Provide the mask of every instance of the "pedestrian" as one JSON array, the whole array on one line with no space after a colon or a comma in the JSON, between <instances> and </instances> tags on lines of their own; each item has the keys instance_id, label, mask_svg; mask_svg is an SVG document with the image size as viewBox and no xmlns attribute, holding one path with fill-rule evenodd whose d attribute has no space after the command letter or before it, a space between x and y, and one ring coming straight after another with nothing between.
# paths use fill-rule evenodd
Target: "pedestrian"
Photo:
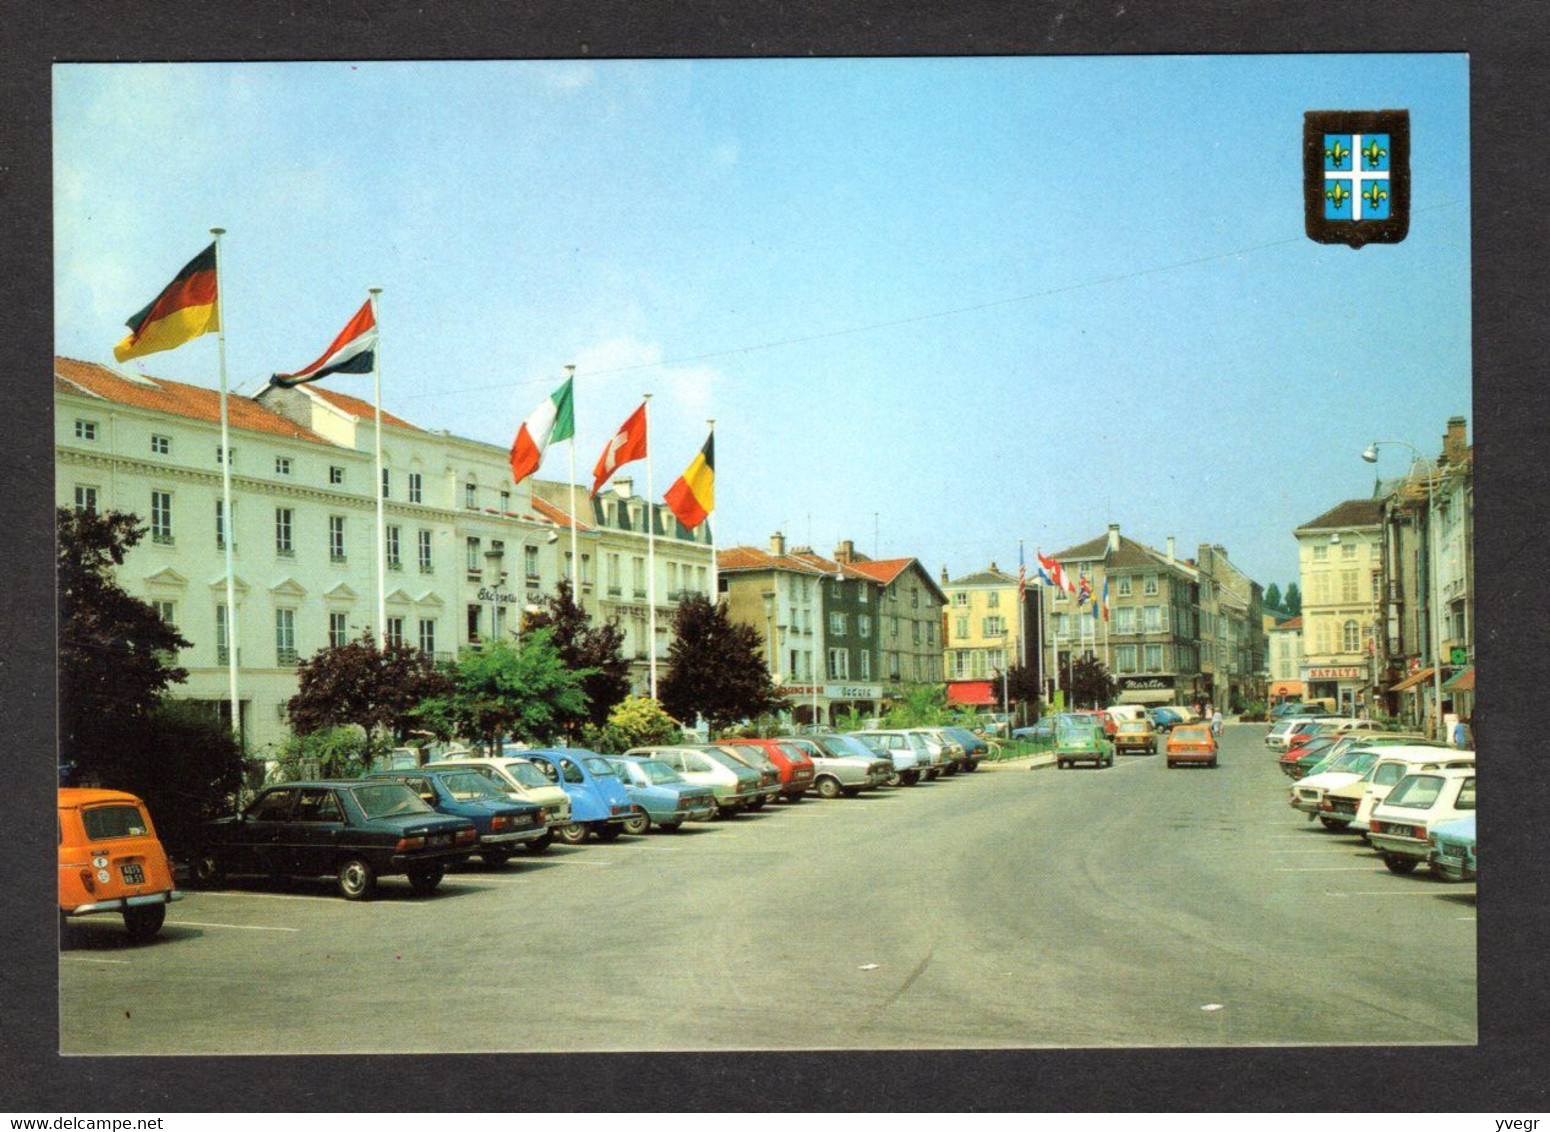
<instances>
[{"instance_id":1,"label":"pedestrian","mask_svg":"<svg viewBox=\"0 0 1550 1132\"><path fill-rule=\"evenodd\" d=\"M1467 746L1466 727L1466 719L1460 718L1454 722L1451 738L1451 745L1456 748L1463 749Z\"/></svg>"},{"instance_id":2,"label":"pedestrian","mask_svg":"<svg viewBox=\"0 0 1550 1132\"><path fill-rule=\"evenodd\" d=\"M1224 724L1224 719L1222 713L1219 708L1214 710L1211 716L1211 730L1214 737L1220 737Z\"/></svg>"}]
</instances>

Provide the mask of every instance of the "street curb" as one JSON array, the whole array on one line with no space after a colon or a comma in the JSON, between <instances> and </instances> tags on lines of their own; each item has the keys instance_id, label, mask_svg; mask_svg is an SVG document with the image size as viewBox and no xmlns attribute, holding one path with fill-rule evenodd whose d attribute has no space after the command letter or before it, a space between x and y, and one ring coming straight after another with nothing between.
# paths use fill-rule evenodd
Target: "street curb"
<instances>
[{"instance_id":1,"label":"street curb","mask_svg":"<svg viewBox=\"0 0 1550 1132\"><path fill-rule=\"evenodd\" d=\"M1036 770L1054 766L1056 761L1053 754L1044 754L1033 756L1022 756L1008 760L993 762L985 762L981 764L981 769L994 770L1016 770L1029 769Z\"/></svg>"}]
</instances>

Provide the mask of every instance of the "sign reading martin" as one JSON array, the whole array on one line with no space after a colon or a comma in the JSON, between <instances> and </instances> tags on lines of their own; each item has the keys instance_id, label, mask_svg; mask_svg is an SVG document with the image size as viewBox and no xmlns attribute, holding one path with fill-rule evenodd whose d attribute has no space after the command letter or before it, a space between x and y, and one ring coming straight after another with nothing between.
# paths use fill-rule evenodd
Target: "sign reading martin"
<instances>
[{"instance_id":1,"label":"sign reading martin","mask_svg":"<svg viewBox=\"0 0 1550 1132\"><path fill-rule=\"evenodd\" d=\"M1118 691L1173 691L1175 684L1174 677L1152 676L1120 676L1116 680Z\"/></svg>"},{"instance_id":2,"label":"sign reading martin","mask_svg":"<svg viewBox=\"0 0 1550 1132\"><path fill-rule=\"evenodd\" d=\"M1397 243L1406 238L1410 211L1409 118L1407 109L1372 111L1311 111L1304 113L1303 150L1305 225L1308 238L1326 244L1344 243L1356 250L1370 243Z\"/></svg>"}]
</instances>

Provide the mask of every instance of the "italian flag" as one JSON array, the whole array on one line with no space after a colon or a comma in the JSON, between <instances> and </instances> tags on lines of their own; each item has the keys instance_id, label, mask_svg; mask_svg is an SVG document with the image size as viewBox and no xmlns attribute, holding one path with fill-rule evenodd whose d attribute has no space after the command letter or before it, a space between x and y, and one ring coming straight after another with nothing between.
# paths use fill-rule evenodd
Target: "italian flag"
<instances>
[{"instance_id":1,"label":"italian flag","mask_svg":"<svg viewBox=\"0 0 1550 1132\"><path fill-rule=\"evenodd\" d=\"M538 470L545 451L551 443L572 439L574 434L573 391L573 379L568 378L561 387L535 409L520 427L511 450L511 463L514 480L518 484Z\"/></svg>"}]
</instances>

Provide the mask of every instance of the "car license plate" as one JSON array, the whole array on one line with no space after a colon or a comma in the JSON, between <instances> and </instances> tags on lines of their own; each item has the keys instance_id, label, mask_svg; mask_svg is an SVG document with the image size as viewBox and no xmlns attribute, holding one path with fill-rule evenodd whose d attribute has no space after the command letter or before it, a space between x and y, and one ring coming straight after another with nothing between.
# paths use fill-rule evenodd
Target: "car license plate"
<instances>
[{"instance_id":1,"label":"car license plate","mask_svg":"<svg viewBox=\"0 0 1550 1132\"><path fill-rule=\"evenodd\" d=\"M145 883L145 877L142 864L125 864L121 866L121 872L124 883L132 885L141 885Z\"/></svg>"},{"instance_id":2,"label":"car license plate","mask_svg":"<svg viewBox=\"0 0 1550 1132\"><path fill-rule=\"evenodd\" d=\"M427 838L427 845L431 847L440 847L450 845L453 837L449 834L441 834L439 835L432 835Z\"/></svg>"}]
</instances>

